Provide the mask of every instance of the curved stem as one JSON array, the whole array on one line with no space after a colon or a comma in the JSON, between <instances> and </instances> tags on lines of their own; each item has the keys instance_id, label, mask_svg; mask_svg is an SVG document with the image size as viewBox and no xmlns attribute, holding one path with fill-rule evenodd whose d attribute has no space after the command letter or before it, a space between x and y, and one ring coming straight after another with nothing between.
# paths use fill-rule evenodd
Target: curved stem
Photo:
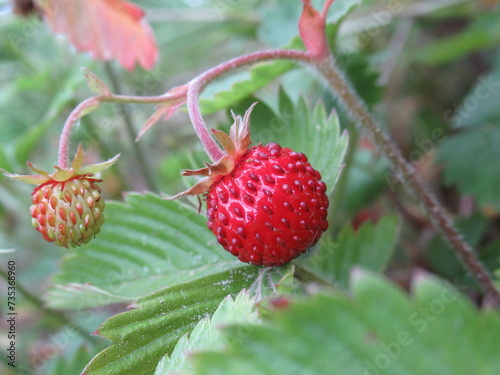
<instances>
[{"instance_id":1,"label":"curved stem","mask_svg":"<svg viewBox=\"0 0 500 375\"><path fill-rule=\"evenodd\" d=\"M313 64L326 80L334 93L340 100L354 120L368 133L389 159L397 175L401 176L407 188L416 194L423 204L435 225L455 249L459 257L485 291L491 296L495 304L500 306L500 295L489 273L477 257L472 248L463 238L455 226L451 216L428 188L419 175L415 173L414 167L406 161L401 152L389 136L384 133L369 113L365 105L346 82L332 58L314 61Z\"/></svg>"},{"instance_id":2,"label":"curved stem","mask_svg":"<svg viewBox=\"0 0 500 375\"><path fill-rule=\"evenodd\" d=\"M58 165L60 168L67 169L69 166L69 144L70 140L71 132L75 123L83 116L85 111L92 107L99 105L98 97L91 97L82 102L71 112L64 125L60 138L59 142L58 159Z\"/></svg>"},{"instance_id":3,"label":"curved stem","mask_svg":"<svg viewBox=\"0 0 500 375\"><path fill-rule=\"evenodd\" d=\"M285 59L312 64L313 59L307 52L298 50L270 50L257 52L237 57L221 64L203 73L188 83L187 100L188 112L197 134L210 158L214 161L219 160L224 154L209 132L199 110L199 96L208 83L228 72L244 66L259 62L280 59ZM122 95L98 96L91 97L82 102L71 112L64 125L59 144L58 167L69 168L69 144L71 132L74 125L82 116L96 108L103 102L116 103L161 104L178 101L187 95L185 91L174 88L165 94L158 96L143 97Z\"/></svg>"},{"instance_id":4,"label":"curved stem","mask_svg":"<svg viewBox=\"0 0 500 375\"><path fill-rule=\"evenodd\" d=\"M307 52L298 50L270 50L268 51L262 51L240 56L225 62L201 74L190 82L187 97L187 104L189 115L196 132L202 143L207 153L213 161L217 161L224 156L224 153L218 145L208 130L206 125L201 115L199 104L199 97L201 93L208 84L210 82L228 72L244 66L264 61L280 59L285 59L308 63L312 63L312 58Z\"/></svg>"},{"instance_id":5,"label":"curved stem","mask_svg":"<svg viewBox=\"0 0 500 375\"><path fill-rule=\"evenodd\" d=\"M86 114L97 108L100 104L105 102L114 103L125 103L148 104L160 104L175 101L185 96L185 91L172 89L164 95L145 97L120 95L102 96L96 96L88 98L79 104L70 114L66 120L59 141L58 162L58 166L64 169L69 168L69 147L71 132L75 123Z\"/></svg>"},{"instance_id":6,"label":"curved stem","mask_svg":"<svg viewBox=\"0 0 500 375\"><path fill-rule=\"evenodd\" d=\"M185 95L184 93L179 91L174 93L167 93L162 95L156 96L142 97L138 96L118 95L114 95L110 97L100 97L102 102L119 103L144 104L162 104L168 102L173 101L180 98Z\"/></svg>"},{"instance_id":7,"label":"curved stem","mask_svg":"<svg viewBox=\"0 0 500 375\"><path fill-rule=\"evenodd\" d=\"M316 69L325 79L328 85L338 97L352 118L363 128L367 131L374 141L386 155L394 168L397 175L401 175L406 187L419 197L436 226L453 246L462 261L486 292L490 294L496 304L500 306L500 293L496 288L491 276L476 256L471 246L465 241L456 228L450 215L415 172L413 166L405 160L401 152L392 141L389 136L383 133L368 111L365 105L351 88L336 66L333 57L321 58L315 58L305 51L293 50L272 50L253 53L234 58L215 67L203 73L188 83L187 104L190 118L199 137L207 153L213 161L219 160L224 154L211 135L201 115L199 104L199 96L208 83L228 72L244 66L263 61L279 59L285 59L305 63ZM70 115L65 124L61 138L59 150L59 167L68 168L68 148L69 138L72 126L85 112L103 102L154 103L163 103L178 99L186 95L183 91L171 90L171 94L146 98L122 96L102 96L90 98L80 104Z\"/></svg>"}]
</instances>

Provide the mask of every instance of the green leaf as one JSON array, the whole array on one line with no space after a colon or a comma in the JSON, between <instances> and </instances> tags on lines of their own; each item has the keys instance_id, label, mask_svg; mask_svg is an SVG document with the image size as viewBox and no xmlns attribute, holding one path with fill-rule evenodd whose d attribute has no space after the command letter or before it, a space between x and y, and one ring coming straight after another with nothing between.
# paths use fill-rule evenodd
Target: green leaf
<instances>
[{"instance_id":1,"label":"green leaf","mask_svg":"<svg viewBox=\"0 0 500 375\"><path fill-rule=\"evenodd\" d=\"M49 107L44 116L39 123L31 127L30 131L29 131L17 140L15 147L15 151L16 159L21 163L25 163L33 150L40 141L46 134L49 129L54 126L54 124L64 109L74 100L76 88L84 82L79 71L75 70L76 71L69 72L68 75L52 100Z\"/></svg>"},{"instance_id":2,"label":"green leaf","mask_svg":"<svg viewBox=\"0 0 500 375\"><path fill-rule=\"evenodd\" d=\"M338 206L349 215L354 216L360 211L372 205L380 196L387 187L389 181L389 188L393 188L394 181L391 174L388 169L388 163L387 159L374 155L373 151L368 149L360 148L356 149L350 161L346 160L346 163L350 163L347 172L345 193L342 199Z\"/></svg>"},{"instance_id":3,"label":"green leaf","mask_svg":"<svg viewBox=\"0 0 500 375\"><path fill-rule=\"evenodd\" d=\"M88 69L84 68L81 68L82 71L87 81L90 90L97 94L97 95L110 96L112 95L111 91L103 81L95 74Z\"/></svg>"},{"instance_id":4,"label":"green leaf","mask_svg":"<svg viewBox=\"0 0 500 375\"><path fill-rule=\"evenodd\" d=\"M244 74L245 79L238 81L228 88L228 83L234 82L234 77L211 85L206 92L213 92L213 87L217 87L218 91L213 98L202 98L200 104L203 113L210 114L222 109L231 108L238 103L268 84L275 79L294 68L296 64L287 60L280 60L261 64L250 70L248 74ZM303 49L303 44L298 35L298 22L302 8L296 4L287 0L283 0L277 3L271 3L264 15L263 23L260 29L261 38L276 46L286 45L283 49ZM338 23L365 0L336 0L332 5L328 14L327 22ZM317 7L322 5L318 2Z\"/></svg>"},{"instance_id":5,"label":"green leaf","mask_svg":"<svg viewBox=\"0 0 500 375\"><path fill-rule=\"evenodd\" d=\"M257 314L255 310L255 299L249 297L248 292L243 291L238 294L234 300L231 296L226 297L218 307L211 318L205 318L200 321L189 335L184 335L178 342L171 355L163 358L156 369L155 375L167 375L173 373L181 373L185 371L191 370L190 364L187 360L187 355L193 351L208 350L218 350L224 348L224 341L220 329L221 326L238 323L254 323L258 321Z\"/></svg>"},{"instance_id":6,"label":"green leaf","mask_svg":"<svg viewBox=\"0 0 500 375\"><path fill-rule=\"evenodd\" d=\"M155 195L131 193L126 197L126 203L108 202L105 210L106 222L98 236L88 244L65 256L60 267L60 272L53 280L54 285L46 296L47 303L52 307L65 308L76 308L96 306L132 300L155 290L226 270L241 266L241 263L217 244L216 239L206 226L206 218L194 209L186 206L178 201L166 201Z\"/></svg>"},{"instance_id":7,"label":"green leaf","mask_svg":"<svg viewBox=\"0 0 500 375\"><path fill-rule=\"evenodd\" d=\"M120 155L119 153L112 158L104 162L85 166L79 170L79 173L83 174L90 173L95 174L101 172L106 169L112 166L118 159ZM77 170L76 167L75 170Z\"/></svg>"},{"instance_id":8,"label":"green leaf","mask_svg":"<svg viewBox=\"0 0 500 375\"><path fill-rule=\"evenodd\" d=\"M476 280L457 257L455 249L441 235L436 234L429 243L423 255L426 262L434 272L450 281L475 288L479 290L480 288ZM457 218L456 225L460 233L463 237L476 251L477 255L485 267L492 266L492 270L496 269L500 255L491 262L485 262L485 254L479 243L484 236L488 223L487 219L479 213L467 217Z\"/></svg>"},{"instance_id":9,"label":"green leaf","mask_svg":"<svg viewBox=\"0 0 500 375\"><path fill-rule=\"evenodd\" d=\"M435 42L424 46L414 51L411 57L413 61L428 64L442 64L451 62L471 53L490 47L495 47L500 40L500 25L498 22L498 12L482 13L479 17L474 18L470 25L461 32L455 35L440 39Z\"/></svg>"},{"instance_id":10,"label":"green leaf","mask_svg":"<svg viewBox=\"0 0 500 375\"><path fill-rule=\"evenodd\" d=\"M340 135L340 126L335 111L327 114L323 102L318 102L311 111L304 98L300 98L297 104L293 103L282 88L279 93L279 99L278 108L274 110L264 103L259 103L254 109L251 119L251 129L253 144L260 143L266 144L272 142L276 142L283 146L305 154L312 166L320 172L329 192L332 191L340 174L342 164L348 145L348 138L347 131ZM252 100L251 98L239 105L237 110L242 113Z\"/></svg>"},{"instance_id":11,"label":"green leaf","mask_svg":"<svg viewBox=\"0 0 500 375\"><path fill-rule=\"evenodd\" d=\"M321 239L314 253L307 257L299 258L296 262L306 269L321 277L326 281L343 289L347 289L351 270L357 266L378 272L383 272L387 266L396 244L399 232L399 219L395 216L385 216L376 225L366 221L356 232L349 223L343 226L335 242L327 237Z\"/></svg>"},{"instance_id":12,"label":"green leaf","mask_svg":"<svg viewBox=\"0 0 500 375\"><path fill-rule=\"evenodd\" d=\"M236 82L229 89L226 82L219 83L219 86L225 87L219 92L215 93L214 97L210 99L204 98L200 99L200 105L201 109L204 114L210 114L226 108L232 108L235 104L244 99L259 89L265 86L273 80L294 68L296 64L290 61L282 60L278 60L273 62L261 64L249 71L249 78ZM291 45L298 45L297 41Z\"/></svg>"},{"instance_id":13,"label":"green leaf","mask_svg":"<svg viewBox=\"0 0 500 375\"><path fill-rule=\"evenodd\" d=\"M371 106L379 102L383 96L383 87L378 84L379 74L370 64L367 54L357 53L338 55L337 63L344 72L349 81L352 85L354 89L367 105Z\"/></svg>"},{"instance_id":14,"label":"green leaf","mask_svg":"<svg viewBox=\"0 0 500 375\"><path fill-rule=\"evenodd\" d=\"M237 324L222 329L228 345L227 350L195 353L191 356L195 370L191 374L207 375L224 374L247 374L368 375L425 375L429 374L458 375L496 375L500 366L500 347L497 343L500 332L500 315L495 310L479 312L450 284L422 273L414 279L412 299L392 283L373 273L358 270L353 275L351 284L353 296L348 297L340 293L321 293L311 296L299 296L292 298L288 305L269 314L262 325L250 324ZM240 332L246 332L245 340L240 337Z\"/></svg>"},{"instance_id":15,"label":"green leaf","mask_svg":"<svg viewBox=\"0 0 500 375\"><path fill-rule=\"evenodd\" d=\"M3 149L5 148L0 148L0 169L7 170L12 170L11 168L11 164L7 155L7 150Z\"/></svg>"},{"instance_id":16,"label":"green leaf","mask_svg":"<svg viewBox=\"0 0 500 375\"><path fill-rule=\"evenodd\" d=\"M438 161L445 163L444 174L445 182L450 185L455 184L461 194L468 195L472 195L483 208L492 208L496 210L500 210L500 196L498 187L500 186L500 163L496 162L500 159L500 127L496 126L484 126L486 127L476 128L467 132L450 138L439 147L438 157Z\"/></svg>"},{"instance_id":17,"label":"green leaf","mask_svg":"<svg viewBox=\"0 0 500 375\"><path fill-rule=\"evenodd\" d=\"M445 119L451 116L454 127L469 127L485 125L493 123L497 123L500 118L500 112L498 106L500 99L500 90L497 89L500 87L500 63L497 62L497 66L493 71L478 78L475 84L464 99L456 111L452 115L449 111L445 113Z\"/></svg>"},{"instance_id":18,"label":"green leaf","mask_svg":"<svg viewBox=\"0 0 500 375\"><path fill-rule=\"evenodd\" d=\"M243 289L250 287L258 274L260 268L253 266L248 266L233 270L226 271L168 288L162 289L139 299L133 305L134 309L114 316L103 323L95 333L116 343L98 354L86 367L84 371L85 375L137 375L148 374L155 370L160 359L166 354L170 354L181 337L194 329L200 320L213 313L224 299L229 295L235 295ZM224 320L227 313L224 309L215 318ZM237 308L234 313L248 310L248 304L246 308Z\"/></svg>"}]
</instances>

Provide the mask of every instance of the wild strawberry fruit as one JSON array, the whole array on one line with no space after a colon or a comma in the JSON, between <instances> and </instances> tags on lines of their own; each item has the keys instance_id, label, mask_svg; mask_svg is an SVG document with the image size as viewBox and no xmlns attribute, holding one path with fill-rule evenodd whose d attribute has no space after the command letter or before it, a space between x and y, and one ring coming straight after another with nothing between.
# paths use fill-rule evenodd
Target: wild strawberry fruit
<instances>
[{"instance_id":1,"label":"wild strawberry fruit","mask_svg":"<svg viewBox=\"0 0 500 375\"><path fill-rule=\"evenodd\" d=\"M271 266L278 266L289 262L304 252L318 241L322 233L328 228L327 216L328 200L325 183L321 179L321 174L310 165L306 156L274 143L250 147L249 125L250 107L243 119L235 115L235 122L231 129L231 136L219 131L214 131L215 136L225 149L226 155L217 163L195 171L185 171L184 175L202 175L209 176L190 189L172 198L190 194L200 194L207 193L207 226L216 236L219 243L228 251L242 261L256 265Z\"/></svg>"},{"instance_id":2,"label":"wild strawberry fruit","mask_svg":"<svg viewBox=\"0 0 500 375\"><path fill-rule=\"evenodd\" d=\"M64 247L75 247L88 242L99 232L104 220L103 212L105 205L104 201L101 197L101 191L97 184L103 180L93 178L94 174L112 165L116 160L118 156L104 163L92 165L83 166L83 150L81 144L69 170L56 167L56 172L50 174L35 167L29 162L28 167L39 175L22 176L5 173L8 177L32 184L37 184L32 194L32 200L33 204L30 209L33 225L42 235L45 240Z\"/></svg>"},{"instance_id":3,"label":"wild strawberry fruit","mask_svg":"<svg viewBox=\"0 0 500 375\"><path fill-rule=\"evenodd\" d=\"M92 174L78 175L62 182L50 180L34 189L32 196L33 204L30 209L33 225L42 235L45 240L64 247L75 247L88 242L99 232L104 219L103 211L105 204L101 198L100 189L96 184L102 180L91 178Z\"/></svg>"},{"instance_id":4,"label":"wild strawberry fruit","mask_svg":"<svg viewBox=\"0 0 500 375\"><path fill-rule=\"evenodd\" d=\"M316 243L328 226L327 219L328 198L326 194L326 185L321 180L320 173L312 168L304 155L272 143L265 146L254 146L236 162L235 167L230 174L223 176L211 186L207 199L207 208L208 226L217 237L218 241L224 248L242 261L257 265L274 266L287 263L301 254Z\"/></svg>"}]
</instances>

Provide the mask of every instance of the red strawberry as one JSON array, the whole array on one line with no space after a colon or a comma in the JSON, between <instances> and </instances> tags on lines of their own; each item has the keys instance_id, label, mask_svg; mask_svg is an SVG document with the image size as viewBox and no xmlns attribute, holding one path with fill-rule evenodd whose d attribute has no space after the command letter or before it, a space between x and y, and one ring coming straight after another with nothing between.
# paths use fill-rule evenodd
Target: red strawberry
<instances>
[{"instance_id":1,"label":"red strawberry","mask_svg":"<svg viewBox=\"0 0 500 375\"><path fill-rule=\"evenodd\" d=\"M69 170L57 167L55 172L50 174L35 167L29 162L28 166L38 175L14 175L3 171L7 176L24 182L38 185L32 193L33 204L30 209L33 225L42 235L45 240L64 247L75 247L88 242L98 233L104 220L104 202L100 194L100 188L96 185L103 180L92 178L94 174L112 165L116 160L118 156L103 163L93 165L83 166L83 150L81 144Z\"/></svg>"},{"instance_id":2,"label":"red strawberry","mask_svg":"<svg viewBox=\"0 0 500 375\"><path fill-rule=\"evenodd\" d=\"M231 130L231 137L219 131L213 133L224 147L227 154L218 163L196 171L186 171L183 175L193 175L198 174L210 176L187 191L179 194L174 198L188 194L201 194L207 192L207 207L208 227L217 237L218 242L228 251L242 261L256 265L277 266L287 263L301 254L318 241L322 233L328 226L326 219L329 202L326 193L326 185L321 180L320 173L311 167L306 156L274 143L265 146L259 145L249 148L249 109L242 120L238 115Z\"/></svg>"},{"instance_id":3,"label":"red strawberry","mask_svg":"<svg viewBox=\"0 0 500 375\"><path fill-rule=\"evenodd\" d=\"M236 161L236 165L231 173L223 176L211 186L207 200L208 227L212 230L223 247L242 261L258 265L275 266L287 263L301 254L317 242L322 233L329 226L326 220L328 204L328 198L326 194L326 185L321 180L320 173L313 169L307 161L306 156L272 143L266 146L254 146L249 151Z\"/></svg>"}]
</instances>

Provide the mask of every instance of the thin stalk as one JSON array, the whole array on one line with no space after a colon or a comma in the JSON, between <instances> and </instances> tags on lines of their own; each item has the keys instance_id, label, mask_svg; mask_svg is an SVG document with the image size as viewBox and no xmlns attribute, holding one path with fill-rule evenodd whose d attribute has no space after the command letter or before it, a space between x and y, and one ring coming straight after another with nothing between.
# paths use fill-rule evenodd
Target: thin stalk
<instances>
[{"instance_id":1,"label":"thin stalk","mask_svg":"<svg viewBox=\"0 0 500 375\"><path fill-rule=\"evenodd\" d=\"M187 104L189 115L198 136L211 160L216 161L223 157L224 153L215 141L208 129L202 117L199 105L199 97L201 93L208 84L210 82L229 72L244 66L264 61L280 59L285 59L309 63L312 61L312 57L305 51L293 50L271 50L267 51L262 51L240 56L225 62L201 74L190 82L187 97Z\"/></svg>"},{"instance_id":2,"label":"thin stalk","mask_svg":"<svg viewBox=\"0 0 500 375\"><path fill-rule=\"evenodd\" d=\"M162 104L173 100L178 99L185 95L185 94L180 91L176 93L168 93L157 96L141 97L142 96L114 95L107 97L99 97L100 101L104 102L115 103L120 103L143 104Z\"/></svg>"},{"instance_id":3,"label":"thin stalk","mask_svg":"<svg viewBox=\"0 0 500 375\"><path fill-rule=\"evenodd\" d=\"M58 161L58 165L60 168L67 169L69 166L69 144L70 140L71 132L75 123L81 118L85 110L92 107L99 105L99 101L97 97L92 97L85 100L78 105L70 114L66 120L59 140Z\"/></svg>"},{"instance_id":4,"label":"thin stalk","mask_svg":"<svg viewBox=\"0 0 500 375\"><path fill-rule=\"evenodd\" d=\"M483 288L492 298L495 304L500 306L500 295L489 273L477 257L472 248L463 238L455 226L451 216L428 188L410 163L406 161L401 152L389 136L382 132L380 127L369 113L365 105L346 82L332 58L321 60L313 63L316 68L323 76L334 93L344 105L353 119L368 133L381 150L385 153L395 170L396 175L400 175L405 186L419 198L436 226L451 244L464 264Z\"/></svg>"},{"instance_id":5,"label":"thin stalk","mask_svg":"<svg viewBox=\"0 0 500 375\"><path fill-rule=\"evenodd\" d=\"M124 105L119 105L118 109L125 125L125 129L135 157L139 166L139 168L148 189L156 192L156 184L150 169L150 165L146 162L146 158L143 150L141 144L135 141L136 137L132 119L130 113L126 109ZM122 91L122 87L110 63L106 62L104 65L107 76L110 79L112 90L119 95Z\"/></svg>"},{"instance_id":6,"label":"thin stalk","mask_svg":"<svg viewBox=\"0 0 500 375\"><path fill-rule=\"evenodd\" d=\"M63 314L54 310L47 308L42 301L38 297L34 295L25 288L18 282L16 282L16 290L20 292L24 296L26 300L32 304L44 313L49 317L57 321L72 327L74 331L78 334L83 338L91 343L95 343L95 340L90 333L76 323L72 321ZM0 269L0 277L8 283L8 276L6 272L2 269Z\"/></svg>"},{"instance_id":7,"label":"thin stalk","mask_svg":"<svg viewBox=\"0 0 500 375\"><path fill-rule=\"evenodd\" d=\"M63 127L59 142L58 163L59 167L67 169L69 165L69 143L72 130L75 124L86 112L90 112L92 108L96 108L102 103L124 103L147 104L161 104L181 100L186 94L180 90L177 91L171 92L158 96L143 97L122 95L100 96L95 96L85 100L75 107L68 117Z\"/></svg>"}]
</instances>

